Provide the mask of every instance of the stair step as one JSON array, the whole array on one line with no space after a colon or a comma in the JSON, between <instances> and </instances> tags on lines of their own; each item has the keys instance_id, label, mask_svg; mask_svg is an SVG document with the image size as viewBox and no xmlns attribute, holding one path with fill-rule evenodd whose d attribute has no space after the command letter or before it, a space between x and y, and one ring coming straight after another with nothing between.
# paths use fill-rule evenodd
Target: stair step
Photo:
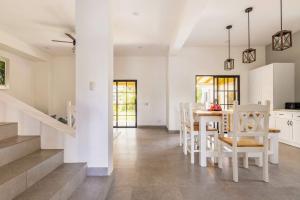
<instances>
[{"instance_id":1,"label":"stair step","mask_svg":"<svg viewBox=\"0 0 300 200\"><path fill-rule=\"evenodd\" d=\"M32 153L40 149L40 137L38 136L14 136L0 141L0 167L14 161Z\"/></svg>"},{"instance_id":2,"label":"stair step","mask_svg":"<svg viewBox=\"0 0 300 200\"><path fill-rule=\"evenodd\" d=\"M15 200L48 200L52 199L67 200L78 186L83 182L86 176L86 163L76 163L74 164L63 164L56 169L41 180L28 189L23 193L18 196Z\"/></svg>"},{"instance_id":3,"label":"stair step","mask_svg":"<svg viewBox=\"0 0 300 200\"><path fill-rule=\"evenodd\" d=\"M75 191L72 195L69 200L84 200L82 199L91 200L105 200L110 190L111 186L113 182L114 176L109 176L105 177L87 177L84 181Z\"/></svg>"},{"instance_id":4,"label":"stair step","mask_svg":"<svg viewBox=\"0 0 300 200\"><path fill-rule=\"evenodd\" d=\"M10 200L23 192L28 188L40 180L59 166L63 163L63 150L39 150L35 152L20 159L0 167L0 200Z\"/></svg>"},{"instance_id":5,"label":"stair step","mask_svg":"<svg viewBox=\"0 0 300 200\"><path fill-rule=\"evenodd\" d=\"M13 122L9 123L11 122L1 122L0 125L0 140L1 140L12 137L17 136L18 132L18 124Z\"/></svg>"}]
</instances>

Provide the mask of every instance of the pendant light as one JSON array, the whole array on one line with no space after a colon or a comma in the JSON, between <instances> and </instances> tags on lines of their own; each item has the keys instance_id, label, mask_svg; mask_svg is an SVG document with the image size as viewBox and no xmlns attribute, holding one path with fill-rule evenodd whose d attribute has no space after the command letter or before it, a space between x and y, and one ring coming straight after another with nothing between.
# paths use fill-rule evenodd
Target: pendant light
<instances>
[{"instance_id":1,"label":"pendant light","mask_svg":"<svg viewBox=\"0 0 300 200\"><path fill-rule=\"evenodd\" d=\"M229 71L229 70L233 70L234 68L234 59L230 58L230 30L232 27L232 25L228 25L226 28L228 31L228 57L225 61L224 64L224 70Z\"/></svg>"},{"instance_id":2,"label":"pendant light","mask_svg":"<svg viewBox=\"0 0 300 200\"><path fill-rule=\"evenodd\" d=\"M248 14L248 47L247 49L243 51L242 58L243 63L251 63L256 61L256 49L251 48L250 45L250 13L253 9L254 8L250 7L246 9L245 12L246 13Z\"/></svg>"},{"instance_id":3,"label":"pendant light","mask_svg":"<svg viewBox=\"0 0 300 200\"><path fill-rule=\"evenodd\" d=\"M292 31L288 30L283 30L283 19L282 14L283 16L282 7L282 0L280 0L280 8L281 26L281 30L272 36L272 47L273 51L282 51L287 49L291 47L292 47Z\"/></svg>"}]
</instances>

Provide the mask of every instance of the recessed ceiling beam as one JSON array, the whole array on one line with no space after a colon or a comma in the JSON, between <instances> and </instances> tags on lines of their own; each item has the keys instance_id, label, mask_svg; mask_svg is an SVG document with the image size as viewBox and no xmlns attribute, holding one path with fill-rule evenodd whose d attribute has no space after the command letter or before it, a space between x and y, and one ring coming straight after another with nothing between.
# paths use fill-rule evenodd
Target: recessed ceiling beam
<instances>
[{"instance_id":1,"label":"recessed ceiling beam","mask_svg":"<svg viewBox=\"0 0 300 200\"><path fill-rule=\"evenodd\" d=\"M49 55L36 48L31 46L16 38L2 31L0 31L0 48L9 51L27 58L32 60L41 61L45 61L49 59L50 57Z\"/></svg>"},{"instance_id":2,"label":"recessed ceiling beam","mask_svg":"<svg viewBox=\"0 0 300 200\"><path fill-rule=\"evenodd\" d=\"M209 0L185 0L185 4L184 5L181 13L181 17L179 20L178 25L171 43L170 46L169 54L173 55L174 54L175 54L181 49L191 33L198 22L202 14L202 13L206 6Z\"/></svg>"}]
</instances>

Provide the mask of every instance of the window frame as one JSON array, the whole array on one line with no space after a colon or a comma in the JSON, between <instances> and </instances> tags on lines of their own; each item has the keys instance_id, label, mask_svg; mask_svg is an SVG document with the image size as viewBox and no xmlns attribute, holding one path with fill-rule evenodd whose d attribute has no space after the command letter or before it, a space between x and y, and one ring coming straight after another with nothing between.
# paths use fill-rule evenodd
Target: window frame
<instances>
[{"instance_id":1,"label":"window frame","mask_svg":"<svg viewBox=\"0 0 300 200\"><path fill-rule=\"evenodd\" d=\"M217 92L217 95L219 90L215 91L215 80L218 80L220 78L232 78L237 79L237 85L238 89L236 91L234 83L234 90L228 90L224 90L224 94L226 92L231 92L233 91L234 93L237 92L238 97L237 98L238 103L240 104L241 100L240 89L241 89L240 84L240 75L196 75L195 78L195 101L197 104L197 78L200 77L212 77L213 79L213 100L217 99L219 105L219 101L218 97L215 96ZM221 104L227 107L228 105L232 105L230 104ZM218 83L217 84L217 88L219 88Z\"/></svg>"}]
</instances>

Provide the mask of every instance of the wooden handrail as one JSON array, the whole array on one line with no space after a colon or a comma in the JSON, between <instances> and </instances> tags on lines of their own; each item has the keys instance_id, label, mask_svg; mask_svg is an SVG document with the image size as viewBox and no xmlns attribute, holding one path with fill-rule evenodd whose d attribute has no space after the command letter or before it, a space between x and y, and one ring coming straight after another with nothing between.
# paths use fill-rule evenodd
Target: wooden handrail
<instances>
[{"instance_id":1,"label":"wooden handrail","mask_svg":"<svg viewBox=\"0 0 300 200\"><path fill-rule=\"evenodd\" d=\"M24 113L41 122L42 123L47 125L61 132L66 133L72 136L75 136L75 129L69 126L58 121L50 116L23 102L5 93L0 91L0 101L4 102L6 104L14 107L18 109Z\"/></svg>"}]
</instances>

